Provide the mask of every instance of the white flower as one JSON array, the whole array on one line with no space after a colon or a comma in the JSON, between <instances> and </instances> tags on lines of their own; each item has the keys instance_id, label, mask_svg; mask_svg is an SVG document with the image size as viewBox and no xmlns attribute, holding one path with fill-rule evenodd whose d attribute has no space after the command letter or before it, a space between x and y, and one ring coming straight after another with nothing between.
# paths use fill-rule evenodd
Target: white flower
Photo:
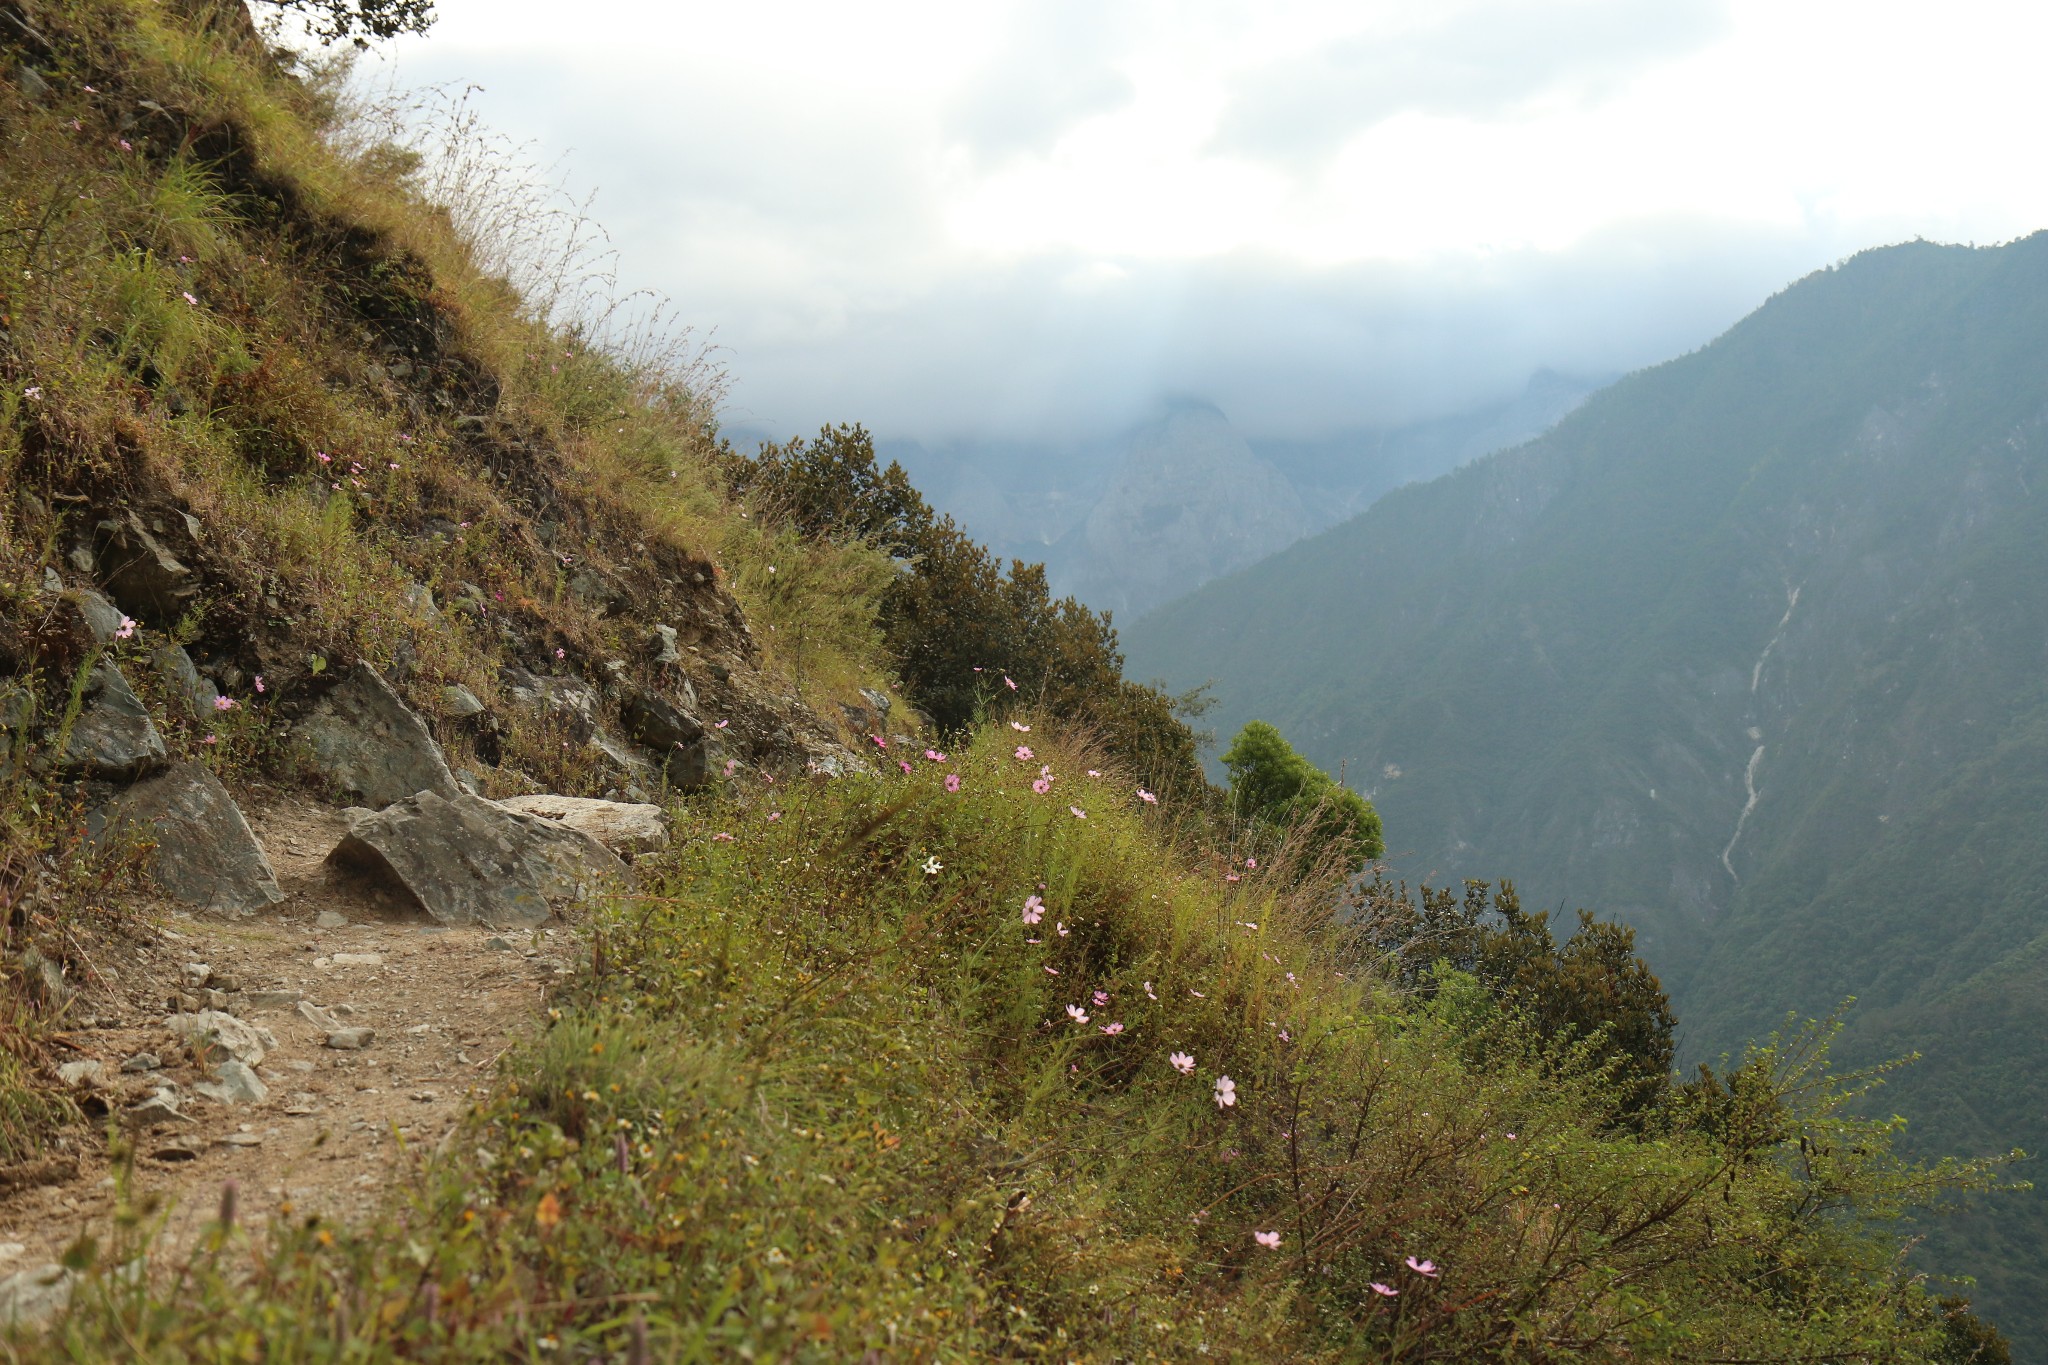
<instances>
[{"instance_id":1,"label":"white flower","mask_svg":"<svg viewBox=\"0 0 2048 1365\"><path fill-rule=\"evenodd\" d=\"M1191 1054L1176 1051L1170 1054L1169 1061L1172 1066L1183 1075L1192 1074L1195 1069L1195 1060Z\"/></svg>"},{"instance_id":2,"label":"white flower","mask_svg":"<svg viewBox=\"0 0 2048 1365\"><path fill-rule=\"evenodd\" d=\"M1236 1084L1229 1076L1223 1075L1215 1082L1214 1098L1219 1108L1231 1107L1236 1103Z\"/></svg>"},{"instance_id":3,"label":"white flower","mask_svg":"<svg viewBox=\"0 0 2048 1365\"><path fill-rule=\"evenodd\" d=\"M921 865L921 869L925 874L935 876L941 872L943 865L935 855L928 857Z\"/></svg>"}]
</instances>

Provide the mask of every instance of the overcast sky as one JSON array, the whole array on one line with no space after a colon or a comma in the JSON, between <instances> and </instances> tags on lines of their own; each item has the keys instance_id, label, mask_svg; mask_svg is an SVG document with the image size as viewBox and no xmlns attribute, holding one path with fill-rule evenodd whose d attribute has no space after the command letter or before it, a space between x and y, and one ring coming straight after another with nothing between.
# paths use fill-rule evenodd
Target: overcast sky
<instances>
[{"instance_id":1,"label":"overcast sky","mask_svg":"<svg viewBox=\"0 0 2048 1365\"><path fill-rule=\"evenodd\" d=\"M1954 0L999 0L853 4L788 0L440 0L432 33L389 46L401 81L478 83L485 117L593 190L629 282L662 290L727 348L732 423L795 431L849 419L898 437L1081 435L1123 424L1166 391L1206 395L1253 434L1300 435L1430 415L1515 389L1536 366L1591 372L1650 364L1700 345L1787 282L1861 248L1915 237L1995 243L2048 225L2048 177L2039 176L2048 6Z\"/></svg>"}]
</instances>

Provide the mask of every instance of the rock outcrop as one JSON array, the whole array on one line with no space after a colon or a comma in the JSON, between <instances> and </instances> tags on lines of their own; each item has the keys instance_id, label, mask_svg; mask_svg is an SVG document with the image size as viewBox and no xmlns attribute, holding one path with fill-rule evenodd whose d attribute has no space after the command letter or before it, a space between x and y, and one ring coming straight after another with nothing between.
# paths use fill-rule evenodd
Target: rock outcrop
<instances>
[{"instance_id":1,"label":"rock outcrop","mask_svg":"<svg viewBox=\"0 0 2048 1365\"><path fill-rule=\"evenodd\" d=\"M626 860L668 846L670 836L663 808L652 804L622 802L554 795L530 795L506 799L497 803L517 813L542 818L586 834Z\"/></svg>"},{"instance_id":2,"label":"rock outcrop","mask_svg":"<svg viewBox=\"0 0 2048 1365\"><path fill-rule=\"evenodd\" d=\"M425 723L372 667L360 664L348 679L320 700L295 729L316 772L342 790L377 809L427 791L450 798L459 792L453 773Z\"/></svg>"},{"instance_id":3,"label":"rock outcrop","mask_svg":"<svg viewBox=\"0 0 2048 1365\"><path fill-rule=\"evenodd\" d=\"M82 708L66 740L61 760L64 770L89 777L128 781L161 767L167 757L167 748L143 705L116 666L103 662L94 669L84 696Z\"/></svg>"},{"instance_id":4,"label":"rock outcrop","mask_svg":"<svg viewBox=\"0 0 2048 1365\"><path fill-rule=\"evenodd\" d=\"M233 799L206 765L185 761L128 789L97 814L95 835L100 839L147 838L155 844L147 862L150 875L175 900L203 909L248 915L284 900L268 858Z\"/></svg>"},{"instance_id":5,"label":"rock outcrop","mask_svg":"<svg viewBox=\"0 0 2048 1365\"><path fill-rule=\"evenodd\" d=\"M428 790L376 812L351 813L352 829L328 856L328 864L392 894L398 901L446 924L534 925L624 873L626 865L589 835L541 817L518 812L466 793L449 798Z\"/></svg>"}]
</instances>

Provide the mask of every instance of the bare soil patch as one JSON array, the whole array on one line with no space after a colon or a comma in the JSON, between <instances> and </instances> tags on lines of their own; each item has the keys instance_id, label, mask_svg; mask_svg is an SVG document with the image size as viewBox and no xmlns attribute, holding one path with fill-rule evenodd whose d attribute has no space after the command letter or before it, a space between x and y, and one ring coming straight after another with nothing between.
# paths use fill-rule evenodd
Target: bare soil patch
<instances>
[{"instance_id":1,"label":"bare soil patch","mask_svg":"<svg viewBox=\"0 0 2048 1365\"><path fill-rule=\"evenodd\" d=\"M322 861L347 828L340 812L286 793L245 793L244 809L271 858L286 900L271 911L242 919L196 915L160 902L141 902L129 931L98 945L85 973L60 1062L98 1061L103 1077L76 1092L98 1116L55 1157L20 1173L33 1184L7 1191L0 1171L0 1274L56 1259L84 1231L105 1238L117 1194L103 1126L167 1078L183 1088L186 1120L135 1127L134 1192L161 1196L170 1210L167 1233L172 1251L215 1215L224 1183L237 1181L242 1215L253 1223L289 1204L291 1214L349 1221L368 1213L419 1158L444 1140L494 1076L494 1064L530 1024L571 959L566 925L538 931L447 928L368 899L360 888L329 874ZM221 1104L192 1092L214 1076L163 1023L180 1006L219 1009L269 1031L276 1043L255 1069L269 1095L259 1102ZM375 1035L360 1052L329 1048L326 1031L302 1016L295 996ZM158 1069L123 1071L140 1053L157 1057ZM206 966L211 985L195 988L191 963Z\"/></svg>"}]
</instances>

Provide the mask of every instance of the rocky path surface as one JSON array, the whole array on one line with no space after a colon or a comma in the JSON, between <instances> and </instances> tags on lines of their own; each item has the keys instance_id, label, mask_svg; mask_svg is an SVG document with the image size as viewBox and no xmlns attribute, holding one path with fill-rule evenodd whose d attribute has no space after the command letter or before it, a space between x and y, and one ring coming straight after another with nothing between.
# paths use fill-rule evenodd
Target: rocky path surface
<instances>
[{"instance_id":1,"label":"rocky path surface","mask_svg":"<svg viewBox=\"0 0 2048 1365\"><path fill-rule=\"evenodd\" d=\"M570 968L567 926L501 932L481 926L447 926L381 907L350 881L333 877L323 860L349 827L341 811L259 794L244 801L249 821L269 853L286 899L269 910L243 917L187 912L167 901L138 904L132 933L96 953L65 1037L64 1071L97 1124L122 1123L135 1138L135 1191L163 1195L170 1211L166 1233L174 1247L213 1216L225 1181L237 1181L243 1216L259 1220L288 1203L294 1216L358 1217L372 1209L408 1165L444 1138L494 1074L493 1064L534 1020L551 985ZM30 1182L0 1195L0 1276L52 1262L84 1231L105 1239L116 1196L104 1142L91 1134L21 1174ZM202 1060L166 1019L186 1021L211 1009L241 1022L217 1025L213 1060ZM234 1084L227 1051L243 1051L254 1086Z\"/></svg>"}]
</instances>

